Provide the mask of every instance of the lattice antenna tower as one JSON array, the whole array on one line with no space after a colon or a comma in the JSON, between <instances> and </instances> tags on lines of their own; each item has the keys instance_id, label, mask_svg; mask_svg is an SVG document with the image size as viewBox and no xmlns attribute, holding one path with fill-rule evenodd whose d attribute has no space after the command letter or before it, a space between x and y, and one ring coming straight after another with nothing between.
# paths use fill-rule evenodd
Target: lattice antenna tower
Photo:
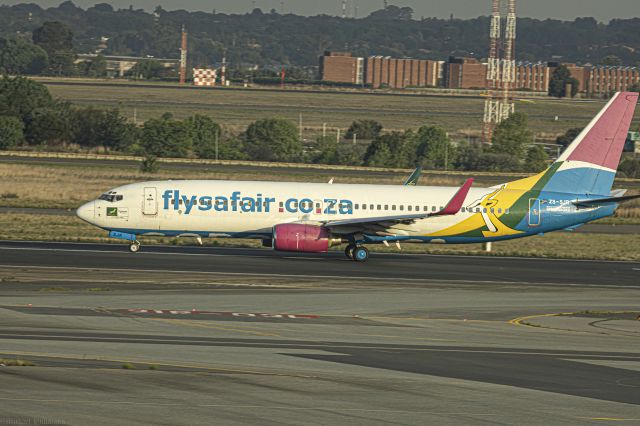
<instances>
[{"instance_id":1,"label":"lattice antenna tower","mask_svg":"<svg viewBox=\"0 0 640 426\"><path fill-rule=\"evenodd\" d=\"M492 0L492 11L490 27L490 44L487 75L488 96L485 104L483 138L485 142L490 143L496 125L510 116L514 111L514 105L511 95L511 91L515 82L515 51L516 29L516 0ZM503 34L502 26L503 17L505 22ZM506 3L506 13L503 13L503 7Z\"/></svg>"}]
</instances>

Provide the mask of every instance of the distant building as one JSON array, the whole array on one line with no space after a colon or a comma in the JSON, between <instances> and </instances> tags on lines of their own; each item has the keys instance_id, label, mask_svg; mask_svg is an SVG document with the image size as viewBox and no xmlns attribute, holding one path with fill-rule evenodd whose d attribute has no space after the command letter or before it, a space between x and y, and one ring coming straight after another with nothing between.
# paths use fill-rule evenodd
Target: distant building
<instances>
[{"instance_id":1,"label":"distant building","mask_svg":"<svg viewBox=\"0 0 640 426\"><path fill-rule=\"evenodd\" d=\"M487 87L487 65L474 58L462 58L450 57L448 62L445 65L445 76L444 87L451 89L483 89Z\"/></svg>"},{"instance_id":2,"label":"distant building","mask_svg":"<svg viewBox=\"0 0 640 426\"><path fill-rule=\"evenodd\" d=\"M629 132L626 141L625 140L624 152L630 152L640 154L640 132Z\"/></svg>"},{"instance_id":3,"label":"distant building","mask_svg":"<svg viewBox=\"0 0 640 426\"><path fill-rule=\"evenodd\" d=\"M320 72L321 80L325 81L341 83L359 84L363 84L364 64L364 59L359 57L353 57L351 53L347 52L333 52L327 51L324 55L320 57Z\"/></svg>"},{"instance_id":4,"label":"distant building","mask_svg":"<svg viewBox=\"0 0 640 426\"><path fill-rule=\"evenodd\" d=\"M385 87L399 89L410 87L442 87L450 89L487 89L487 63L474 58L450 57L447 62L442 61L409 59L399 59L386 56L371 56L365 59L354 57L349 52L326 52L320 59L321 77L323 81L357 84L365 83L374 88ZM551 62L545 63L520 62L516 64L514 89L547 93L554 72L560 65L565 65L578 83L578 92L590 96L608 96L614 92L628 90L632 85L640 83L640 68L630 67L596 66L582 66L570 63Z\"/></svg>"},{"instance_id":5,"label":"distant building","mask_svg":"<svg viewBox=\"0 0 640 426\"><path fill-rule=\"evenodd\" d=\"M121 56L103 55L106 61L107 73L108 77L124 77L126 73L132 69L137 63L147 60L153 60L159 62L167 69L172 68L177 69L179 63L179 59L156 58L150 57L141 57ZM79 54L77 56L76 63L85 62L90 62L98 56L97 54Z\"/></svg>"},{"instance_id":6,"label":"distant building","mask_svg":"<svg viewBox=\"0 0 640 426\"><path fill-rule=\"evenodd\" d=\"M389 57L375 56L366 58L365 66L365 82L375 88L385 87L394 88L419 87L436 87L441 86L443 74L442 61L407 59L394 59Z\"/></svg>"}]
</instances>

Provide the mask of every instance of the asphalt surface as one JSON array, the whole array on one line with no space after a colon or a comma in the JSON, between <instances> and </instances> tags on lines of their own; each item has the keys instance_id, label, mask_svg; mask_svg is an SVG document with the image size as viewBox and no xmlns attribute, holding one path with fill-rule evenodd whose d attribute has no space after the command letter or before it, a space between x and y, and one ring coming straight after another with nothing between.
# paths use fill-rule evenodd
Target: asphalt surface
<instances>
[{"instance_id":1,"label":"asphalt surface","mask_svg":"<svg viewBox=\"0 0 640 426\"><path fill-rule=\"evenodd\" d=\"M488 283L509 283L563 285L586 285L620 287L640 287L640 263L557 260L544 259L402 254L373 254L367 263L359 263L347 260L341 252L318 255L281 253L266 249L214 248L203 247L143 246L141 253L129 254L127 245L23 242L4 241L0 243L0 264L6 265L91 268L110 269L134 269L154 271L175 271L283 277L364 280L374 279L392 282L415 281L468 282L479 284Z\"/></svg>"},{"instance_id":2,"label":"asphalt surface","mask_svg":"<svg viewBox=\"0 0 640 426\"><path fill-rule=\"evenodd\" d=\"M365 265L348 261L336 252L325 256L280 254L267 250L158 246L133 255L123 246L91 244L0 242L0 422L39 424L245 424L464 425L468 424L575 425L615 422L640 423L640 263L559 261L532 259L376 254ZM14 359L28 360L34 367L10 367Z\"/></svg>"}]
</instances>

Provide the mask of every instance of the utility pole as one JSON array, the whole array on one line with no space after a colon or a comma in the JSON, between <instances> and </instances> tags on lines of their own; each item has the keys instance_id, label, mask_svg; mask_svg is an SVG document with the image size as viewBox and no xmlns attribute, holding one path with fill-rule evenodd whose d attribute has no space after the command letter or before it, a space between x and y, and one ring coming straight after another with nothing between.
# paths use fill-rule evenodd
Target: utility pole
<instances>
[{"instance_id":1,"label":"utility pole","mask_svg":"<svg viewBox=\"0 0 640 426\"><path fill-rule=\"evenodd\" d=\"M322 134L323 138L327 136L326 135L327 123L323 123L322 130Z\"/></svg>"},{"instance_id":2,"label":"utility pole","mask_svg":"<svg viewBox=\"0 0 640 426\"><path fill-rule=\"evenodd\" d=\"M215 160L218 161L219 159L219 137L220 129L218 128L214 134L215 150Z\"/></svg>"},{"instance_id":3,"label":"utility pole","mask_svg":"<svg viewBox=\"0 0 640 426\"><path fill-rule=\"evenodd\" d=\"M338 127L337 132L336 140L339 145L340 141L340 130Z\"/></svg>"}]
</instances>

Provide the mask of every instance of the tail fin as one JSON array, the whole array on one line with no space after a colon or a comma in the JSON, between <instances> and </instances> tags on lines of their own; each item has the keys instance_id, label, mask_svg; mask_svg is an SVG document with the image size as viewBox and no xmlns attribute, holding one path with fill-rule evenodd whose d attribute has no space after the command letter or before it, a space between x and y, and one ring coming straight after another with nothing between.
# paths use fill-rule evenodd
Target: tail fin
<instances>
[{"instance_id":1,"label":"tail fin","mask_svg":"<svg viewBox=\"0 0 640 426\"><path fill-rule=\"evenodd\" d=\"M558 159L549 171L556 171L545 186L545 190L581 194L595 194L608 195L611 190L624 145L634 114L639 94L630 92L620 92L615 95Z\"/></svg>"}]
</instances>

